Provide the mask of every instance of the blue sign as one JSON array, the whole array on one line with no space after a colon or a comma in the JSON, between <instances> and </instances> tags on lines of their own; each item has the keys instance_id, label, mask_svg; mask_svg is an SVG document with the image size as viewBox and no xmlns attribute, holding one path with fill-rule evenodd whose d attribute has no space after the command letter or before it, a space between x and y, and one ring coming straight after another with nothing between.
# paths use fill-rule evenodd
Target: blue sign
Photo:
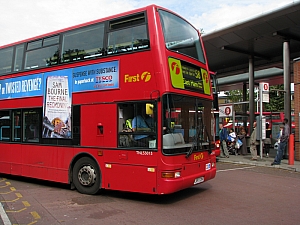
<instances>
[{"instance_id":1,"label":"blue sign","mask_svg":"<svg viewBox=\"0 0 300 225\"><path fill-rule=\"evenodd\" d=\"M112 89L119 88L119 61L112 61L114 62L109 62L86 66L74 68L72 73L73 81L73 92L91 91L108 89Z\"/></svg>"},{"instance_id":2,"label":"blue sign","mask_svg":"<svg viewBox=\"0 0 300 225\"><path fill-rule=\"evenodd\" d=\"M19 98L26 97L40 96L43 95L43 75L41 74L34 74L36 75L31 75L23 77L10 78L8 79L0 80L0 100L5 99Z\"/></svg>"},{"instance_id":3,"label":"blue sign","mask_svg":"<svg viewBox=\"0 0 300 225\"><path fill-rule=\"evenodd\" d=\"M68 90L69 90L70 95L75 92L92 91L111 89L119 88L119 61L111 61L113 62L108 62L85 66L74 68L53 71L42 74L43 73L19 77L0 80L0 100L18 98L38 96L44 96L48 90L46 88L47 78L55 76L63 76L68 77L68 82L70 86Z\"/></svg>"}]
</instances>

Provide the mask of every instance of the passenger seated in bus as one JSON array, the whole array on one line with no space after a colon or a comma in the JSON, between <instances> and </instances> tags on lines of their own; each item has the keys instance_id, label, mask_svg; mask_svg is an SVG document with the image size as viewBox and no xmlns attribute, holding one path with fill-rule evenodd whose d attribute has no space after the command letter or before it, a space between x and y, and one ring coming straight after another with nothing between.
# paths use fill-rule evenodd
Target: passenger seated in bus
<instances>
[{"instance_id":1,"label":"passenger seated in bus","mask_svg":"<svg viewBox=\"0 0 300 225\"><path fill-rule=\"evenodd\" d=\"M148 112L150 114L146 114L146 107L143 103L143 105L138 107L138 114L133 118L132 123L132 131L135 132L150 132L153 127L154 123L153 118L153 108L152 111ZM140 134L142 135L133 135L134 140L137 141L138 146L142 147L146 147L149 146L149 141L153 140L150 136L145 134L146 135Z\"/></svg>"}]
</instances>

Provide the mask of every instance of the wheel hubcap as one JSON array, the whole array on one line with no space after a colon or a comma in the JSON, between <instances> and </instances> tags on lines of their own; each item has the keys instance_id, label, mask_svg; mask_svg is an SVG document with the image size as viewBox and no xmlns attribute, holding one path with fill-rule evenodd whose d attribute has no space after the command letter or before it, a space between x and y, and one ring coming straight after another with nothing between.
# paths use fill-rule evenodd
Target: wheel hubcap
<instances>
[{"instance_id":1,"label":"wheel hubcap","mask_svg":"<svg viewBox=\"0 0 300 225\"><path fill-rule=\"evenodd\" d=\"M78 173L78 179L81 184L85 186L91 186L95 183L96 179L96 174L94 169L90 166L85 166L81 168Z\"/></svg>"}]
</instances>

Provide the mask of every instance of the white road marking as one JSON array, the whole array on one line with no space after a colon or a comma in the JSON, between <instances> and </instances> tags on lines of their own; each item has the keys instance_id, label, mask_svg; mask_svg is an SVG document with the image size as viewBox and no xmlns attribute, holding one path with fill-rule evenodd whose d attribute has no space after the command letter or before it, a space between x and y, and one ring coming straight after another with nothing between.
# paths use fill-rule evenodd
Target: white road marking
<instances>
[{"instance_id":1,"label":"white road marking","mask_svg":"<svg viewBox=\"0 0 300 225\"><path fill-rule=\"evenodd\" d=\"M216 171L218 172L224 172L238 170L247 169L257 167L255 166L251 166L249 167L244 167L231 169L219 170Z\"/></svg>"},{"instance_id":2,"label":"white road marking","mask_svg":"<svg viewBox=\"0 0 300 225\"><path fill-rule=\"evenodd\" d=\"M5 225L11 225L11 223L3 207L1 203L0 204L0 213L2 220L4 224Z\"/></svg>"}]
</instances>

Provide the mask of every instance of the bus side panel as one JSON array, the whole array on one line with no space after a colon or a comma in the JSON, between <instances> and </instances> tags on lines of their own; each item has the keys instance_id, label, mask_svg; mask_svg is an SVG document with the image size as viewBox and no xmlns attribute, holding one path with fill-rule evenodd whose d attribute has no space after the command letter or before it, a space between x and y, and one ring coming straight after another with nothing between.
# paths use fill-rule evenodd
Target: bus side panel
<instances>
[{"instance_id":1,"label":"bus side panel","mask_svg":"<svg viewBox=\"0 0 300 225\"><path fill-rule=\"evenodd\" d=\"M81 108L81 146L89 146L110 147L116 147L117 121L117 110L115 104L99 104L95 105L83 105Z\"/></svg>"},{"instance_id":2,"label":"bus side panel","mask_svg":"<svg viewBox=\"0 0 300 225\"><path fill-rule=\"evenodd\" d=\"M155 193L156 189L157 177L157 161L158 153L153 151L145 151L123 150L112 150L105 153L105 166L103 174L104 178L103 181L103 188L108 189L128 191L138 192L145 193Z\"/></svg>"},{"instance_id":3,"label":"bus side panel","mask_svg":"<svg viewBox=\"0 0 300 225\"><path fill-rule=\"evenodd\" d=\"M23 168L22 175L28 177L32 177L40 179L52 180L56 181L55 176L53 172L54 171L57 165L56 161L57 159L57 148L55 147L50 147L44 148L40 146L32 145L23 145L21 146L22 152L22 158Z\"/></svg>"},{"instance_id":4,"label":"bus side panel","mask_svg":"<svg viewBox=\"0 0 300 225\"><path fill-rule=\"evenodd\" d=\"M10 174L15 175L19 175L28 177L64 183L68 183L68 170L71 160L73 157L73 148L51 146L47 147L37 145L25 144L27 145L15 144L9 144L1 143L0 146L0 173ZM58 151L62 151L60 153L58 156Z\"/></svg>"},{"instance_id":5,"label":"bus side panel","mask_svg":"<svg viewBox=\"0 0 300 225\"><path fill-rule=\"evenodd\" d=\"M149 167L142 165L125 165L114 163L107 167L106 167L104 171L106 178L106 184L104 188L108 189L128 191L134 192L147 193L152 193L152 194L156 192L156 177L157 172L155 167L151 167L151 170Z\"/></svg>"},{"instance_id":6,"label":"bus side panel","mask_svg":"<svg viewBox=\"0 0 300 225\"><path fill-rule=\"evenodd\" d=\"M13 99L5 100L5 104L1 105L1 109L12 109L27 108L31 108L40 107L43 103L43 98L39 96L37 97L23 98L21 99L17 98Z\"/></svg>"},{"instance_id":7,"label":"bus side panel","mask_svg":"<svg viewBox=\"0 0 300 225\"><path fill-rule=\"evenodd\" d=\"M9 174L11 173L11 161L14 155L12 149L11 151L12 147L10 146L15 146L15 145L4 143L0 143L0 173ZM16 146L15 148L17 148Z\"/></svg>"}]
</instances>

